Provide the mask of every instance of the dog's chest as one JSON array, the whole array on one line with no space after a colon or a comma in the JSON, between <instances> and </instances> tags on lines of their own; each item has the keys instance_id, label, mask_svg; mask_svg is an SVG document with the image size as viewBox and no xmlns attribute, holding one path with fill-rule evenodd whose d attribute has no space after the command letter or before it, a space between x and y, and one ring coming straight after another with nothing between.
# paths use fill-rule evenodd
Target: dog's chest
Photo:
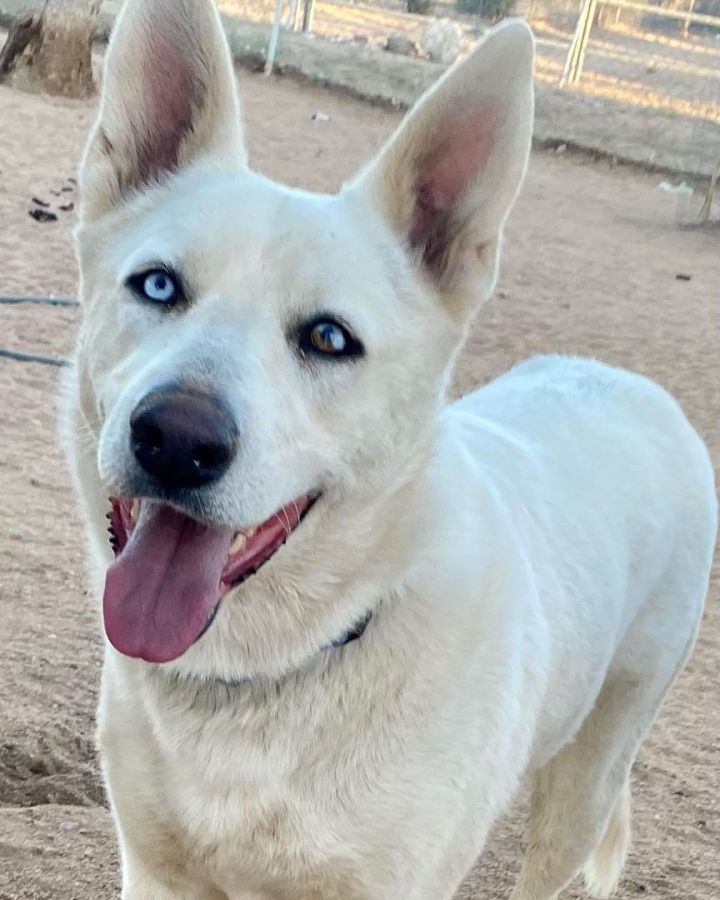
<instances>
[{"instance_id":1,"label":"dog's chest","mask_svg":"<svg viewBox=\"0 0 720 900\"><path fill-rule=\"evenodd\" d=\"M399 759L396 734L386 726L385 714L368 718L361 735L349 709L347 717L325 707L327 698L318 692L313 703L300 708L253 709L242 703L220 707L211 715L196 704L193 715L178 716L156 708L154 718L162 716L162 727L156 730L162 789L158 794L162 808L152 810L152 819L162 824L188 871L234 895L250 890L276 898L299 900L331 896L351 899L367 895L368 862L383 857L386 837L404 826L392 816L402 815L402 784L397 791L398 808L378 816L377 809L386 807L384 784Z\"/></svg>"}]
</instances>

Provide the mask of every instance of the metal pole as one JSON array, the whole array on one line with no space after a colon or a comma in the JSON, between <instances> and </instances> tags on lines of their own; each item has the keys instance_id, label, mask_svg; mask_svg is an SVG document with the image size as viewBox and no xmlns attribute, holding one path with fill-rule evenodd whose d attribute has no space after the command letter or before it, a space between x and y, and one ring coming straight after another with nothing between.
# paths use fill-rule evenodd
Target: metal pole
<instances>
[{"instance_id":1,"label":"metal pole","mask_svg":"<svg viewBox=\"0 0 720 900\"><path fill-rule=\"evenodd\" d=\"M292 31L296 32L300 30L301 26L301 13L302 9L301 0L293 0L290 13L290 27Z\"/></svg>"},{"instance_id":2,"label":"metal pole","mask_svg":"<svg viewBox=\"0 0 720 900\"><path fill-rule=\"evenodd\" d=\"M585 34L581 45L579 49L576 72L572 83L577 84L579 83L583 72L586 55L591 35L592 28L595 22L598 4L598 0L589 0Z\"/></svg>"},{"instance_id":3,"label":"metal pole","mask_svg":"<svg viewBox=\"0 0 720 900\"><path fill-rule=\"evenodd\" d=\"M315 0L305 0L303 23L303 32L312 32L315 4Z\"/></svg>"},{"instance_id":4,"label":"metal pole","mask_svg":"<svg viewBox=\"0 0 720 900\"><path fill-rule=\"evenodd\" d=\"M598 0L583 0L578 19L559 84L561 87L578 83L580 79L597 7Z\"/></svg>"},{"instance_id":5,"label":"metal pole","mask_svg":"<svg viewBox=\"0 0 720 900\"><path fill-rule=\"evenodd\" d=\"M685 19L683 31L684 36L687 37L689 32L689 28L691 23L691 19L689 17ZM688 11L689 15L692 15L695 5L696 0L690 0L689 5Z\"/></svg>"},{"instance_id":6,"label":"metal pole","mask_svg":"<svg viewBox=\"0 0 720 900\"><path fill-rule=\"evenodd\" d=\"M700 213L700 220L704 223L709 222L713 203L714 196L718 182L720 179L720 163L719 163L711 177L708 189L704 203Z\"/></svg>"},{"instance_id":7,"label":"metal pole","mask_svg":"<svg viewBox=\"0 0 720 900\"><path fill-rule=\"evenodd\" d=\"M579 12L578 17L567 55L560 81L560 88L569 83L573 83L577 62L578 49L583 36L589 3L589 0L582 0L582 4Z\"/></svg>"},{"instance_id":8,"label":"metal pole","mask_svg":"<svg viewBox=\"0 0 720 900\"><path fill-rule=\"evenodd\" d=\"M276 0L274 16L269 40L264 71L266 75L272 74L276 54L282 15L283 0Z\"/></svg>"}]
</instances>

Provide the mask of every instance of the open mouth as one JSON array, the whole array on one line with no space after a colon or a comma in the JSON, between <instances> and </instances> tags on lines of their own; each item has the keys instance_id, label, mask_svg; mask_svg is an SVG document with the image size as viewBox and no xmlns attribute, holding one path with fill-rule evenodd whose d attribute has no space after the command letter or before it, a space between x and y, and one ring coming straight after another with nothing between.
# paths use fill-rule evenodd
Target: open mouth
<instances>
[{"instance_id":1,"label":"open mouth","mask_svg":"<svg viewBox=\"0 0 720 900\"><path fill-rule=\"evenodd\" d=\"M159 501L111 498L111 509L108 514L110 538L116 558L107 574L103 604L105 628L109 640L117 650L125 655L157 663L168 662L182 655L211 625L224 595L252 575L273 556L297 527L316 499L316 495L306 495L293 501L256 526L240 529L203 523Z\"/></svg>"}]
</instances>

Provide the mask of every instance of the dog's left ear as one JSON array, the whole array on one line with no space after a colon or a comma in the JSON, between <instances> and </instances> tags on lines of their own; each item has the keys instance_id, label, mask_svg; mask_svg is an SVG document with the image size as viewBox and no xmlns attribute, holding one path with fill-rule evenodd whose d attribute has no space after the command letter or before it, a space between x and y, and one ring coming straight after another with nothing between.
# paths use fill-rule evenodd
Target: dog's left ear
<instances>
[{"instance_id":1,"label":"dog's left ear","mask_svg":"<svg viewBox=\"0 0 720 900\"><path fill-rule=\"evenodd\" d=\"M488 31L471 56L451 69L419 102L374 162L346 187L346 193L376 206L405 244L418 265L429 278L453 314L463 317L491 294L495 279L501 230L522 181L530 150L533 116L533 67L534 45L532 33L523 20L509 20Z\"/></svg>"},{"instance_id":2,"label":"dog's left ear","mask_svg":"<svg viewBox=\"0 0 720 900\"><path fill-rule=\"evenodd\" d=\"M226 168L236 168L246 162L239 103L231 58L214 0L127 0L115 24L105 66L100 109L80 171L81 221L98 217L129 197L132 193L162 181L167 176L203 158Z\"/></svg>"}]
</instances>

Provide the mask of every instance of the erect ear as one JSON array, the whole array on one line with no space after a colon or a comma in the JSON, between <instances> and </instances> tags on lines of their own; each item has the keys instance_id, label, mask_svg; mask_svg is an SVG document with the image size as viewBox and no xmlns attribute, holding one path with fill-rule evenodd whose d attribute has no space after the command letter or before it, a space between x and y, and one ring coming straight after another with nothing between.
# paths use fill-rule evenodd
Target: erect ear
<instances>
[{"instance_id":1,"label":"erect ear","mask_svg":"<svg viewBox=\"0 0 720 900\"><path fill-rule=\"evenodd\" d=\"M524 176L531 142L533 115L533 67L534 45L531 30L520 20L509 20L488 31L469 57L451 69L418 103L376 159L345 190L374 205L386 218L455 314L463 315L490 294L494 284L501 230Z\"/></svg>"},{"instance_id":2,"label":"erect ear","mask_svg":"<svg viewBox=\"0 0 720 900\"><path fill-rule=\"evenodd\" d=\"M205 156L222 166L236 167L246 161L235 79L228 47L213 0L127 0L116 22L106 60L100 110L88 144L80 175L81 218L88 219L102 214L135 191L149 185Z\"/></svg>"}]
</instances>

